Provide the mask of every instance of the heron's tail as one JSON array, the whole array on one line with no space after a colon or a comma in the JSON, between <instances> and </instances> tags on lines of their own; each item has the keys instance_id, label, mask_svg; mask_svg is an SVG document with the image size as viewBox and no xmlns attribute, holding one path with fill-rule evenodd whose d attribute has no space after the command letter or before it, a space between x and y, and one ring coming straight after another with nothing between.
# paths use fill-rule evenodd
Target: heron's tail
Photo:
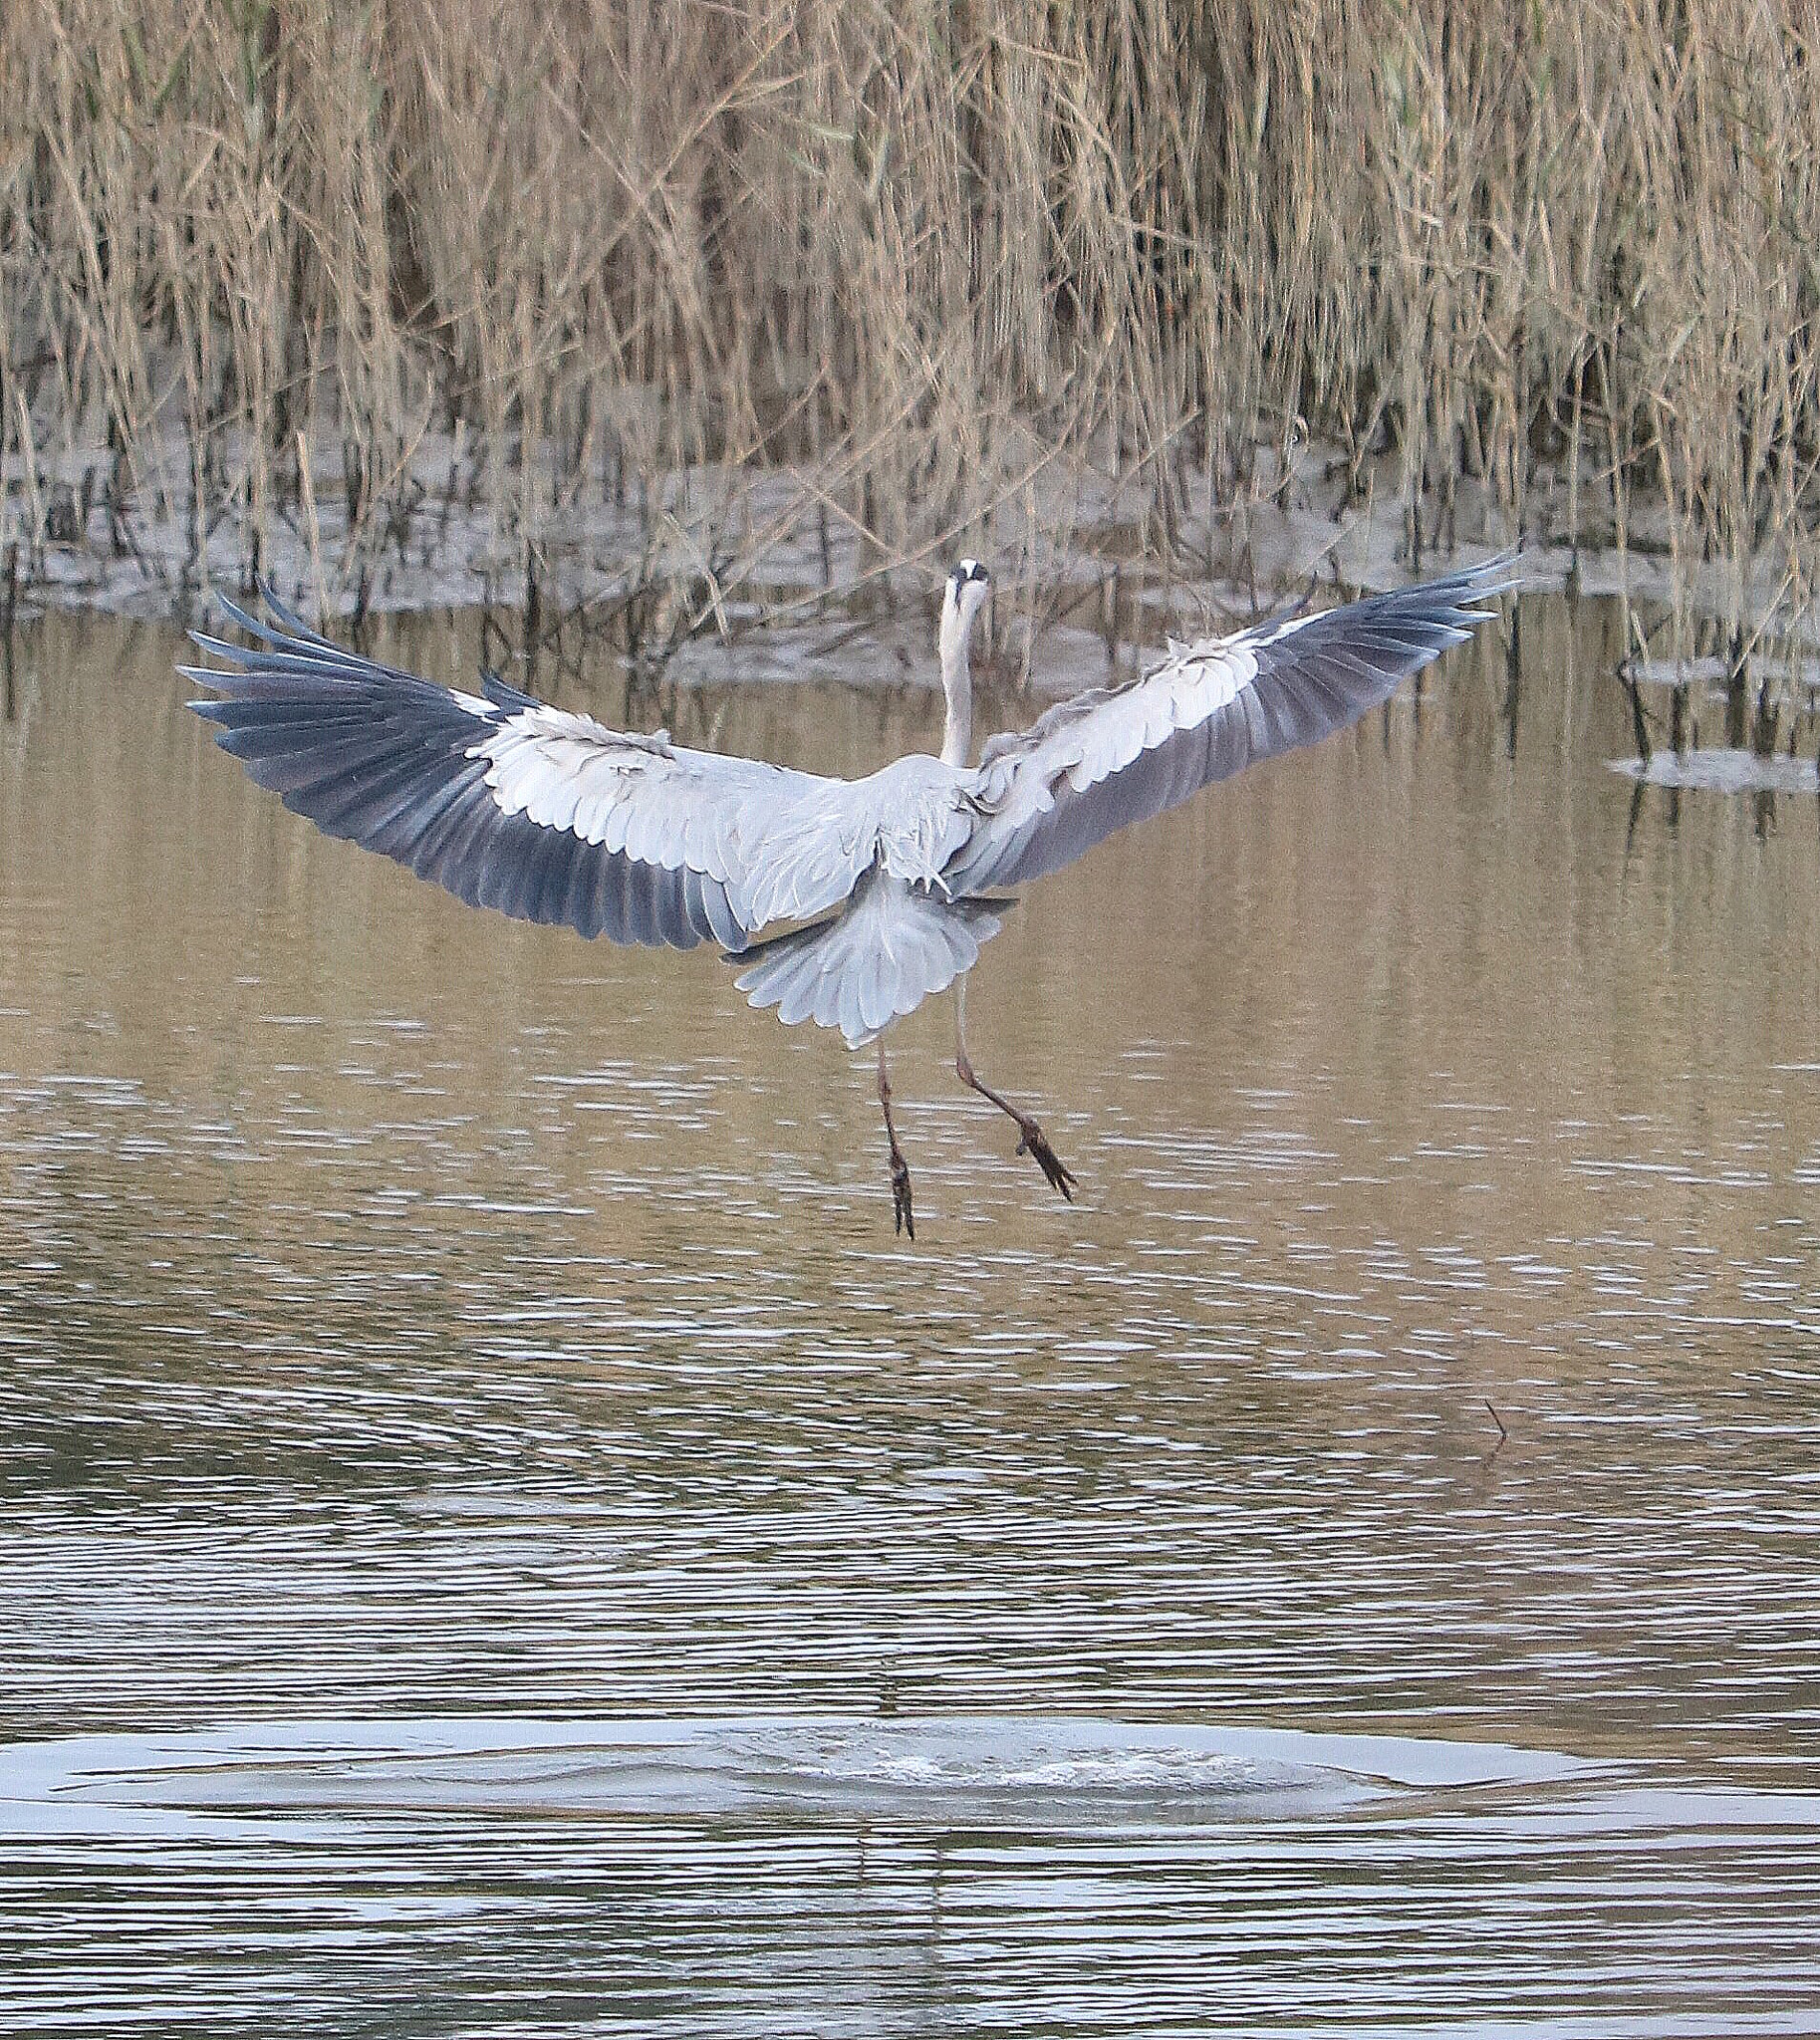
<instances>
[{"instance_id":1,"label":"heron's tail","mask_svg":"<svg viewBox=\"0 0 1820 2040\"><path fill-rule=\"evenodd\" d=\"M874 868L839 913L754 946L730 958L746 965L736 982L756 1008L775 1006L786 1025L811 1019L825 1027L839 1027L850 1047L859 1047L973 965L982 943L998 931L1009 899L949 899L912 887Z\"/></svg>"}]
</instances>

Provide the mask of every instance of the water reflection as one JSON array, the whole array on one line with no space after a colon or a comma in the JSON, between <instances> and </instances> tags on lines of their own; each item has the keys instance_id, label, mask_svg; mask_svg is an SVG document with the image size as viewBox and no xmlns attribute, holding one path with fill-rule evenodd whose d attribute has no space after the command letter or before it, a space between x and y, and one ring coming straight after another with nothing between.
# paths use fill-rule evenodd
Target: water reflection
<instances>
[{"instance_id":1,"label":"water reflection","mask_svg":"<svg viewBox=\"0 0 1820 2040\"><path fill-rule=\"evenodd\" d=\"M937 1804L733 1817L530 1810L253 1808L196 1854L168 1824L77 1842L27 1829L1 1880L28 1988L18 2030L135 2004L220 2018L248 1962L247 1893L273 1925L257 1957L276 2029L340 2002L350 1949L371 1965L353 2005L374 2032L562 2021L756 2032L779 2003L819 2030L1190 2020L1214 1976L1236 2023L1505 2015L1576 2032L1812 2023L1812 1826L1820 1471L1814 1440L1820 941L1814 804L1788 800L1764 837L1740 803L1650 791L1628 850L1624 701L1565 607L1528 609L1520 724L1495 647L1461 656L1357 734L1238 782L1032 892L974 973L968 1022L981 1068L1033 1102L1084 1190L1067 1208L952 1079L942 1001L893 1035L919 1243L895 1242L865 1059L748 1011L712 958L614 951L476 913L285 816L184 715L167 633L58 618L21 638L17 719L0 730L0 1615L3 1727L16 1740L336 1714L391 1747L429 1716L510 1715L531 1742L559 1719L895 1716L915 1734L979 1713L1514 1745L1599 1761L1572 1784L1205 1821L1186 1841L1139 1810L1110 1833ZM691 696L726 744L851 770L935 735L936 697L808 683ZM461 638L424 625L388 648L432 670L461 670ZM118 1958L106 1977L75 1950L90 1929ZM438 1974L416 2027L398 1994Z\"/></svg>"}]
</instances>

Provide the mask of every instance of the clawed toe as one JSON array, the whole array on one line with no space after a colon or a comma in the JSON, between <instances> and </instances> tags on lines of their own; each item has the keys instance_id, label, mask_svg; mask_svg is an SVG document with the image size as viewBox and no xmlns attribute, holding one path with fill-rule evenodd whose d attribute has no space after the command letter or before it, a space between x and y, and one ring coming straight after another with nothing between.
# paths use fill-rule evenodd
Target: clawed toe
<instances>
[{"instance_id":1,"label":"clawed toe","mask_svg":"<svg viewBox=\"0 0 1820 2040\"><path fill-rule=\"evenodd\" d=\"M1019 1118L1021 1136L1015 1153L1029 1154L1035 1158L1051 1185L1070 1203L1078 1180L1070 1169L1060 1161L1039 1125L1034 1120Z\"/></svg>"}]
</instances>

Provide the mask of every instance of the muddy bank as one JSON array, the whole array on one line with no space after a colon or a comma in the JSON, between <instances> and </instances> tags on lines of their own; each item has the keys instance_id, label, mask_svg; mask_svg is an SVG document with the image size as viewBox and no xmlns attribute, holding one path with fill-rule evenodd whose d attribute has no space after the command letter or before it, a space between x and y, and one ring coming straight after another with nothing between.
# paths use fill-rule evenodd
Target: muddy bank
<instances>
[{"instance_id":1,"label":"muddy bank","mask_svg":"<svg viewBox=\"0 0 1820 2040\"><path fill-rule=\"evenodd\" d=\"M309 455L309 485L261 536L225 502L204 516L167 486L181 479L181 444L171 439L159 485L128 491L104 446L78 445L1 468L10 514L0 571L16 619L51 608L186 620L212 589L248 594L262 582L311 619L359 627L369 615L467 609L497 612L504 641L518 651L579 621L617 640L631 662L662 664L690 640L750 641L756 632L837 616L842 626L918 605L952 559L970 551L990 563L996 584L994 641L1017 640L1013 657L1063 624L1133 651L1173 632L1220 628L1314 585L1345 592L1392 586L1485 550L1520 545L1528 585L1627 597L1646 614L1639 628L1681 635L1654 662L1667 672L1711 659L1739 588L1729 569L1678 559L1667 504L1639 509L1622 550L1607 527L1574 535L1566 484L1542 470L1520 527L1482 484L1462 482L1416 520L1397 495L1394 457L1358 469L1335 442L1253 447L1248 485L1237 496L1216 496L1206 476L1185 470L1116 479L1073 457L1036 450L1026 487L914 548L887 550L832 503L825 477L810 467L730 468L708 464L645 473L608 458L586 476L565 475L552 457L535 489L496 494L488 464L461 431L420 436L376 519L331 441ZM1772 556L1756 561L1741 593L1765 637L1788 593Z\"/></svg>"}]
</instances>

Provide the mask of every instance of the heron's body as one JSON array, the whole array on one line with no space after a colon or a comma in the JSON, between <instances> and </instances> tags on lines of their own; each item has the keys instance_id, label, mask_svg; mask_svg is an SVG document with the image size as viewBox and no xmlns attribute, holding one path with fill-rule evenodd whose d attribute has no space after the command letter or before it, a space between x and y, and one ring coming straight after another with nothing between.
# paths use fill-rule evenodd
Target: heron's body
<instances>
[{"instance_id":1,"label":"heron's body","mask_svg":"<svg viewBox=\"0 0 1820 2040\"><path fill-rule=\"evenodd\" d=\"M1026 731L992 738L971 763L970 627L987 587L983 569L964 561L948 579L939 642L947 715L941 756L903 756L862 780L841 780L673 745L666 736L618 732L489 678L479 695L449 689L340 648L274 607L276 628L224 605L255 645L198 637L202 649L239 669L185 668L220 697L195 704L254 777L323 829L389 855L474 903L615 940L688 948L710 939L742 966L739 987L790 1023L813 1019L859 1047L965 973L1001 922L1006 891L1060 868L1119 827L1166 810L1211 782L1353 721L1487 616L1479 603L1509 584L1505 559L1428 584L1178 647L1139 680L1058 703ZM961 1046L962 1078L1012 1116L1059 1189L1073 1184L1030 1120L974 1079Z\"/></svg>"}]
</instances>

